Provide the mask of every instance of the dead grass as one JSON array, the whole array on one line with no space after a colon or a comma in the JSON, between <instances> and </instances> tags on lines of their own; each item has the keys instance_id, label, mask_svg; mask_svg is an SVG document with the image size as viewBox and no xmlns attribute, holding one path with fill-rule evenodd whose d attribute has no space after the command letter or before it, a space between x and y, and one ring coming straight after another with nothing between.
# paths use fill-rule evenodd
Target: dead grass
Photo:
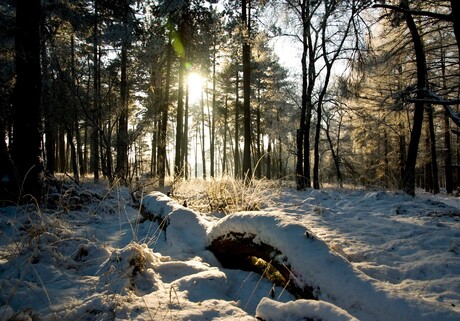
<instances>
[{"instance_id":1,"label":"dead grass","mask_svg":"<svg viewBox=\"0 0 460 321\"><path fill-rule=\"evenodd\" d=\"M176 182L174 188L174 192L171 196L183 205L203 213L220 213L229 214L242 211L251 211L263 209L271 205L274 198L279 195L281 188L281 181L262 179L254 179L249 182L241 180L237 180L231 177L226 176L221 178L216 178L208 180L198 179Z\"/></svg>"}]
</instances>

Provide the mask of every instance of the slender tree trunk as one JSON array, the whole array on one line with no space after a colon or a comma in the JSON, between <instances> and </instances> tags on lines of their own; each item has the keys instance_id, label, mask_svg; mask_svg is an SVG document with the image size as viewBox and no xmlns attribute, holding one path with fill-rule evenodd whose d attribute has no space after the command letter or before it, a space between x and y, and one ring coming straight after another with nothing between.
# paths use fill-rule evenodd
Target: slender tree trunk
<instances>
[{"instance_id":1,"label":"slender tree trunk","mask_svg":"<svg viewBox=\"0 0 460 321\"><path fill-rule=\"evenodd\" d=\"M235 127L235 136L234 141L235 139L234 158L234 175L235 179L241 178L240 164L239 149L239 117L240 119L239 110L239 70L238 65L236 69L235 96L236 96L235 103L235 121L234 119Z\"/></svg>"},{"instance_id":2,"label":"slender tree trunk","mask_svg":"<svg viewBox=\"0 0 460 321\"><path fill-rule=\"evenodd\" d=\"M244 115L243 119L244 129L244 139L243 162L243 176L245 180L250 180L252 177L251 154L251 121L250 98L251 71L250 64L251 58L250 35L251 30L250 19L250 0L242 0L242 15L243 37L243 94L244 98L243 107Z\"/></svg>"},{"instance_id":3,"label":"slender tree trunk","mask_svg":"<svg viewBox=\"0 0 460 321\"><path fill-rule=\"evenodd\" d=\"M271 180L272 176L272 142L270 138L269 138L268 142L267 153L267 162L266 176L268 180Z\"/></svg>"},{"instance_id":4,"label":"slender tree trunk","mask_svg":"<svg viewBox=\"0 0 460 321\"><path fill-rule=\"evenodd\" d=\"M328 121L327 124L325 131L326 135L328 141L332 156L336 171L337 180L340 188L344 187L343 186L343 180L340 166L340 162L338 152L336 154L336 152L333 145L332 139L330 135L330 125Z\"/></svg>"},{"instance_id":5,"label":"slender tree trunk","mask_svg":"<svg viewBox=\"0 0 460 321\"><path fill-rule=\"evenodd\" d=\"M182 151L181 153L182 142L184 134L183 130L184 112L184 82L185 62L185 58L180 56L179 73L178 96L176 124L175 154L174 173L175 177L183 176Z\"/></svg>"},{"instance_id":6,"label":"slender tree trunk","mask_svg":"<svg viewBox=\"0 0 460 321\"><path fill-rule=\"evenodd\" d=\"M44 130L46 139L44 144L45 150L45 162L46 172L51 175L54 175L56 168L56 142L58 121L56 119L56 112L53 112L54 106L50 101L50 99L56 99L54 93L56 93L55 86L56 82L51 74L50 76L50 59L48 56L48 52L43 44L40 49L41 53L42 76L46 85L42 86L42 104L44 111Z\"/></svg>"},{"instance_id":7,"label":"slender tree trunk","mask_svg":"<svg viewBox=\"0 0 460 321\"><path fill-rule=\"evenodd\" d=\"M215 126L215 122L217 109L216 102L216 63L217 65L216 58L216 40L214 35L213 48L213 55L212 78L212 114L210 128L211 126L210 145L210 176L215 178L215 131L216 133Z\"/></svg>"},{"instance_id":8,"label":"slender tree trunk","mask_svg":"<svg viewBox=\"0 0 460 321\"><path fill-rule=\"evenodd\" d=\"M120 89L120 97L121 111L118 122L117 145L117 161L116 174L122 184L127 184L128 174L128 150L129 146L128 129L128 110L129 92L127 75L128 61L128 31L128 13L129 7L125 0L122 21L122 25L123 31L121 41L121 66Z\"/></svg>"},{"instance_id":9,"label":"slender tree trunk","mask_svg":"<svg viewBox=\"0 0 460 321\"><path fill-rule=\"evenodd\" d=\"M432 160L430 157L430 138L429 127L426 123L425 130L425 134L424 147L425 151L424 164L424 175L423 186L426 192L431 192L433 191L432 168Z\"/></svg>"},{"instance_id":10,"label":"slender tree trunk","mask_svg":"<svg viewBox=\"0 0 460 321\"><path fill-rule=\"evenodd\" d=\"M94 175L94 182L99 182L99 164L100 160L99 155L99 118L100 112L99 108L100 96L100 83L99 85L100 77L99 51L98 22L98 17L99 13L98 4L98 0L95 0L94 3L95 9L94 18L93 41L93 65L94 71L93 88L94 88L92 124L91 133L91 147L90 151L91 171Z\"/></svg>"},{"instance_id":11,"label":"slender tree trunk","mask_svg":"<svg viewBox=\"0 0 460 321\"><path fill-rule=\"evenodd\" d=\"M206 166L206 161L205 140L205 126L204 105L204 94L202 90L201 95L201 99L200 103L201 107L201 139L202 143L201 143L202 163L202 168L203 172L202 175L203 179L207 179Z\"/></svg>"},{"instance_id":12,"label":"slender tree trunk","mask_svg":"<svg viewBox=\"0 0 460 321\"><path fill-rule=\"evenodd\" d=\"M189 178L188 167L188 131L189 123L188 125L189 111L189 94L188 85L186 84L185 106L184 115L184 128L182 144L182 158L183 170L184 178L187 179Z\"/></svg>"},{"instance_id":13,"label":"slender tree trunk","mask_svg":"<svg viewBox=\"0 0 460 321\"><path fill-rule=\"evenodd\" d=\"M66 172L66 146L65 139L66 131L64 127L64 125L61 120L61 122L58 126L57 137L57 156L58 164L57 170L62 173Z\"/></svg>"},{"instance_id":14,"label":"slender tree trunk","mask_svg":"<svg viewBox=\"0 0 460 321\"><path fill-rule=\"evenodd\" d=\"M432 190L433 194L437 194L440 192L439 181L439 172L437 163L436 142L435 132L434 125L433 106L428 106L427 110L429 130L430 140L431 167L432 177Z\"/></svg>"},{"instance_id":15,"label":"slender tree trunk","mask_svg":"<svg viewBox=\"0 0 460 321\"><path fill-rule=\"evenodd\" d=\"M159 187L165 187L166 166L167 161L166 148L167 126L169 105L169 96L171 76L172 56L172 52L171 35L168 43L166 67L166 76L164 94L164 98L161 107L161 115L158 152L158 165Z\"/></svg>"},{"instance_id":16,"label":"slender tree trunk","mask_svg":"<svg viewBox=\"0 0 460 321\"><path fill-rule=\"evenodd\" d=\"M448 194L452 194L454 188L452 166L452 152L451 141L450 126L449 115L446 109L443 114L444 116L444 142L445 150L444 159L445 167L446 187L446 191ZM443 89L447 89L446 76L445 53L442 49L441 66L443 81ZM458 8L460 11L460 4ZM460 31L459 34L460 37Z\"/></svg>"},{"instance_id":17,"label":"slender tree trunk","mask_svg":"<svg viewBox=\"0 0 460 321\"><path fill-rule=\"evenodd\" d=\"M227 140L228 120L228 98L226 94L225 98L224 113L224 118L223 147L222 167L222 174L226 174L227 172Z\"/></svg>"},{"instance_id":18,"label":"slender tree trunk","mask_svg":"<svg viewBox=\"0 0 460 321\"><path fill-rule=\"evenodd\" d=\"M310 146L310 138L309 131L311 116L311 108L309 92L309 81L308 74L314 72L314 65L312 69L307 69L307 57L309 56L310 32L309 4L308 1L302 1L301 5L302 23L302 46L303 46L301 62L302 78L302 90L300 122L296 137L297 145L296 179L297 190L303 190L310 187L310 158L309 154ZM310 57L310 61L314 58Z\"/></svg>"},{"instance_id":19,"label":"slender tree trunk","mask_svg":"<svg viewBox=\"0 0 460 321\"><path fill-rule=\"evenodd\" d=\"M427 73L425 53L421 38L416 25L411 14L407 11L403 11L407 26L411 34L412 39L416 56L417 74L417 97L419 100L415 103L415 107L413 119L413 125L408 149L404 180L404 191L410 195L415 196L416 163L420 138L421 134L423 120L424 104L421 100L425 96L424 92L427 88ZM404 9L409 10L408 0L401 0L400 6Z\"/></svg>"},{"instance_id":20,"label":"slender tree trunk","mask_svg":"<svg viewBox=\"0 0 460 321\"><path fill-rule=\"evenodd\" d=\"M17 173L16 178L12 173L9 178L16 182L16 186L21 186L22 190L18 188L15 192L18 201L24 195L29 194L40 202L42 193L42 184L43 164L41 160L40 108L41 102L41 88L42 90L40 59L40 31L41 1L36 0L17 1L16 6L15 62L16 66L16 78L14 108L14 125L12 154Z\"/></svg>"},{"instance_id":21,"label":"slender tree trunk","mask_svg":"<svg viewBox=\"0 0 460 321\"><path fill-rule=\"evenodd\" d=\"M73 137L72 133L72 129L69 127L67 131L67 139L69 146L70 144L71 156L71 162L73 174L75 182L79 183L80 179L78 161L76 146Z\"/></svg>"},{"instance_id":22,"label":"slender tree trunk","mask_svg":"<svg viewBox=\"0 0 460 321\"><path fill-rule=\"evenodd\" d=\"M79 113L77 103L74 103L72 110L73 111L71 124L70 126L72 129L75 139L76 162L78 164L78 180L82 174L83 176L85 172L83 169L84 168L81 141L81 136L79 122ZM73 33L71 36L71 77L73 84L75 83L76 79L75 54L75 41ZM77 175L74 174L76 178L77 178Z\"/></svg>"},{"instance_id":23,"label":"slender tree trunk","mask_svg":"<svg viewBox=\"0 0 460 321\"><path fill-rule=\"evenodd\" d=\"M260 105L259 105L256 110L256 160L257 158L256 165L255 174L256 178L260 179L262 175L262 166L261 159L262 155L261 148L261 118Z\"/></svg>"}]
</instances>

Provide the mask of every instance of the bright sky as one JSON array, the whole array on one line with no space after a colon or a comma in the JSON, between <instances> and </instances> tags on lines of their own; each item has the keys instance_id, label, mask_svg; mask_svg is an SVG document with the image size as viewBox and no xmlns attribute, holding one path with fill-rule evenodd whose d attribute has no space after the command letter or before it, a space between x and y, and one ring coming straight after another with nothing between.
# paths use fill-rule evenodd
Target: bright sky
<instances>
[{"instance_id":1,"label":"bright sky","mask_svg":"<svg viewBox=\"0 0 460 321\"><path fill-rule=\"evenodd\" d=\"M201 98L201 92L202 94L203 87L205 84L205 78L198 73L196 72L192 72L188 74L187 82L188 80L189 100L189 101L191 105L198 104Z\"/></svg>"}]
</instances>

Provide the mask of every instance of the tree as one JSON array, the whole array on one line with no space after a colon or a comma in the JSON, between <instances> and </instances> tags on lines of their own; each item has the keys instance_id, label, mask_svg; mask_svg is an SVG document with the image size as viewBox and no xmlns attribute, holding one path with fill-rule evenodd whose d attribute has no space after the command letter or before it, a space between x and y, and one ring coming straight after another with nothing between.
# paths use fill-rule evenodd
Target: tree
<instances>
[{"instance_id":1,"label":"tree","mask_svg":"<svg viewBox=\"0 0 460 321\"><path fill-rule=\"evenodd\" d=\"M43 163L41 157L41 144L40 125L41 115L40 111L41 97L40 37L41 0L34 0L29 2L20 1L16 2L16 23L15 46L16 68L16 79L14 107L14 129L12 149L12 157L16 175L10 175L10 179L14 181L15 194L21 201L23 196L28 195L37 200L41 199L42 193Z\"/></svg>"},{"instance_id":2,"label":"tree","mask_svg":"<svg viewBox=\"0 0 460 321\"><path fill-rule=\"evenodd\" d=\"M242 168L244 179L252 179L251 149L251 106L250 102L251 98L251 54L251 47L250 43L251 31L251 6L250 4L251 0L242 0L241 14L243 44L242 48L243 74L243 113L244 135L243 164Z\"/></svg>"}]
</instances>

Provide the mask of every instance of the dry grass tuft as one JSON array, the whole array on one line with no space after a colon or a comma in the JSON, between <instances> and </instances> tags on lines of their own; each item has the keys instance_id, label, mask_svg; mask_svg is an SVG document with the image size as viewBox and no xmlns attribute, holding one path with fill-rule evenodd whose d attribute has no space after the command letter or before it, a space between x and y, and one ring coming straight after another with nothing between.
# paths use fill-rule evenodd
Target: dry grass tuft
<instances>
[{"instance_id":1,"label":"dry grass tuft","mask_svg":"<svg viewBox=\"0 0 460 321\"><path fill-rule=\"evenodd\" d=\"M263 209L271 205L274 197L280 194L281 185L279 181L263 179L254 179L249 182L235 179L231 177L226 176L218 179L205 180L199 179L177 182L174 188L174 194L170 195L182 204L203 213L221 213L228 214L243 211L251 211Z\"/></svg>"}]
</instances>

